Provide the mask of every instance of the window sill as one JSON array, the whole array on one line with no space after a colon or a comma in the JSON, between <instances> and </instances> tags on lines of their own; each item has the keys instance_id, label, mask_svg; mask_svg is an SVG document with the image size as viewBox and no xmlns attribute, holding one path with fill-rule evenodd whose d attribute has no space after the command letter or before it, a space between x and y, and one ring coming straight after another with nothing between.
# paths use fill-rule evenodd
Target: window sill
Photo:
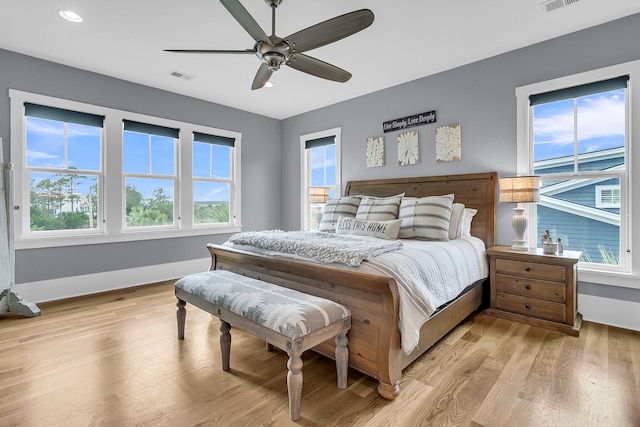
<instances>
[{"instance_id":1,"label":"window sill","mask_svg":"<svg viewBox=\"0 0 640 427\"><path fill-rule=\"evenodd\" d=\"M188 230L156 230L103 234L81 235L66 237L47 237L23 239L15 241L15 250L42 248L74 246L89 245L111 243L134 241L162 239L207 235L212 235L236 233L241 231L242 226L236 225L207 228L196 228Z\"/></svg>"},{"instance_id":2,"label":"window sill","mask_svg":"<svg viewBox=\"0 0 640 427\"><path fill-rule=\"evenodd\" d=\"M583 268L579 268L578 282L582 282L619 287L635 289L640 289L640 276L629 273L608 272L596 271Z\"/></svg>"}]
</instances>

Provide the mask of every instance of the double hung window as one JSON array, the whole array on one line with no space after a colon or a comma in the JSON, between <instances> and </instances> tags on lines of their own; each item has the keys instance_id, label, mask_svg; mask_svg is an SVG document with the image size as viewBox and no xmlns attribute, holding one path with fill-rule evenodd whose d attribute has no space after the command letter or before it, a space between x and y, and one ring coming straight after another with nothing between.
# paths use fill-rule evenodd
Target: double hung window
<instances>
[{"instance_id":1,"label":"double hung window","mask_svg":"<svg viewBox=\"0 0 640 427\"><path fill-rule=\"evenodd\" d=\"M341 128L336 128L325 131L300 136L302 159L301 164L303 173L301 190L302 210L302 229L309 230L317 229L320 221L324 204L329 197L335 197L340 195L340 144Z\"/></svg>"},{"instance_id":2,"label":"double hung window","mask_svg":"<svg viewBox=\"0 0 640 427\"><path fill-rule=\"evenodd\" d=\"M581 251L581 266L592 271L609 272L628 272L631 268L630 248L631 224L628 219L633 197L629 183L631 173L630 162L631 118L630 113L631 96L629 91L630 75L616 68L523 87L517 89L519 118L518 173L540 175L540 202L531 206L528 242L538 242L546 229L553 238L560 238L565 249Z\"/></svg>"},{"instance_id":3,"label":"double hung window","mask_svg":"<svg viewBox=\"0 0 640 427\"><path fill-rule=\"evenodd\" d=\"M175 226L175 198L177 183L176 150L179 133L177 129L127 120L123 120L123 177L125 202L126 228L136 227Z\"/></svg>"},{"instance_id":4,"label":"double hung window","mask_svg":"<svg viewBox=\"0 0 640 427\"><path fill-rule=\"evenodd\" d=\"M235 142L234 138L206 134L198 132L193 132L193 201L194 224L230 223L230 212L229 207L234 204L232 199L234 182L232 178L233 174L233 157Z\"/></svg>"},{"instance_id":5,"label":"double hung window","mask_svg":"<svg viewBox=\"0 0 640 427\"><path fill-rule=\"evenodd\" d=\"M29 235L54 235L64 233L78 233L101 230L102 205L101 188L103 184L102 162L103 130L104 116L28 103L24 103L25 144L24 175L28 184L29 203L28 208L28 227L24 227L24 234Z\"/></svg>"},{"instance_id":6,"label":"double hung window","mask_svg":"<svg viewBox=\"0 0 640 427\"><path fill-rule=\"evenodd\" d=\"M13 90L9 90L11 109L11 159L16 168L15 202L20 208L16 213L15 229L16 249L188 236L240 231L240 133Z\"/></svg>"}]
</instances>

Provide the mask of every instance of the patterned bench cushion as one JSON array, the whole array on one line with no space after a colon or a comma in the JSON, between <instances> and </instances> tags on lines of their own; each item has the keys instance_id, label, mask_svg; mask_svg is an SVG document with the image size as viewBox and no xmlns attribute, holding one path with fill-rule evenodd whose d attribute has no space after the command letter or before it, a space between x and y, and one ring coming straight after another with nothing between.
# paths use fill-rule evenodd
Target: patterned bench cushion
<instances>
[{"instance_id":1,"label":"patterned bench cushion","mask_svg":"<svg viewBox=\"0 0 640 427\"><path fill-rule=\"evenodd\" d=\"M350 316L349 310L335 302L272 284L224 270L216 270L189 275L175 282L175 287L219 306L292 339L296 339Z\"/></svg>"}]
</instances>

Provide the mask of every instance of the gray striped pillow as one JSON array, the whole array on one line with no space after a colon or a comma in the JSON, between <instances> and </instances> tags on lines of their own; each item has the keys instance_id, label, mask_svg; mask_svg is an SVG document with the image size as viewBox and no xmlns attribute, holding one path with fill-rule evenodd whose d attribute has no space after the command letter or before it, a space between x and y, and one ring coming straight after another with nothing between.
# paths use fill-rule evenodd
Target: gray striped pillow
<instances>
[{"instance_id":1,"label":"gray striped pillow","mask_svg":"<svg viewBox=\"0 0 640 427\"><path fill-rule=\"evenodd\" d=\"M398 195L384 198L369 196L364 196L359 206L355 217L359 219L382 221L387 221L397 219L400 205L404 193Z\"/></svg>"},{"instance_id":2,"label":"gray striped pillow","mask_svg":"<svg viewBox=\"0 0 640 427\"><path fill-rule=\"evenodd\" d=\"M430 196L419 198L403 198L400 206L399 217L402 221L399 238L421 238L431 240L449 240L449 228L454 195L452 194L441 196Z\"/></svg>"},{"instance_id":3,"label":"gray striped pillow","mask_svg":"<svg viewBox=\"0 0 640 427\"><path fill-rule=\"evenodd\" d=\"M322 218L320 222L318 230L324 232L336 232L336 225L340 216L351 217L355 217L357 211L363 196L359 195L354 196L348 196L337 198L329 199L324 206Z\"/></svg>"}]
</instances>

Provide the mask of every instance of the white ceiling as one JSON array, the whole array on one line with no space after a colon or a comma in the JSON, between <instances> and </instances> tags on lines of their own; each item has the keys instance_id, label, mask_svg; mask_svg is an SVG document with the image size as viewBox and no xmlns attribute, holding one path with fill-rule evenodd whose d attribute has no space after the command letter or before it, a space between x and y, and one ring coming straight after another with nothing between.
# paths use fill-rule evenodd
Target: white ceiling
<instances>
[{"instance_id":1,"label":"white ceiling","mask_svg":"<svg viewBox=\"0 0 640 427\"><path fill-rule=\"evenodd\" d=\"M254 55L204 55L165 53L162 49L248 49L253 47L253 40L217 0L117 0L97 1L75 0L0 0L0 48L229 106L279 119L285 118L369 93L632 14L640 12L640 0L582 0L551 12L544 12L540 0L285 0L277 10L276 34L283 37L314 24L357 9L368 8L374 12L375 20L372 26L348 38L308 52L312 56L347 70L354 75L348 83L339 83L323 80L284 66L270 78L275 86L254 91L250 87L260 62ZM271 33L271 12L264 0L240 0L267 34ZM61 9L70 9L81 15L85 22L75 24L62 20L56 12ZM187 81L168 75L174 70L195 76L193 80Z\"/></svg>"}]
</instances>

